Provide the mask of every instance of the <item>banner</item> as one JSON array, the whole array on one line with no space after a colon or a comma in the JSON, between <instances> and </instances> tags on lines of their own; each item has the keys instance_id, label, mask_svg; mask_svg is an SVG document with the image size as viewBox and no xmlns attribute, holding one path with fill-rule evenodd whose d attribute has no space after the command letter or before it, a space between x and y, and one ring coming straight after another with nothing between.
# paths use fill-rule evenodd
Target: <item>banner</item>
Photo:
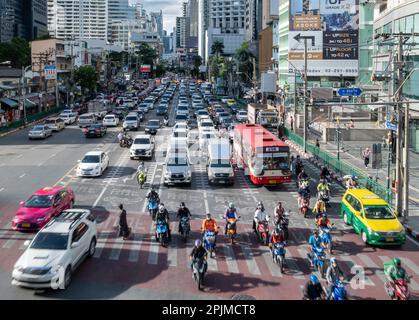
<instances>
[{"instance_id":1,"label":"banner","mask_svg":"<svg viewBox=\"0 0 419 320\"><path fill-rule=\"evenodd\" d=\"M57 73L56 66L54 65L45 65L44 69L45 79L48 80L55 80L56 78Z\"/></svg>"},{"instance_id":2,"label":"banner","mask_svg":"<svg viewBox=\"0 0 419 320\"><path fill-rule=\"evenodd\" d=\"M140 70L140 72L151 72L151 65L141 65Z\"/></svg>"},{"instance_id":3,"label":"banner","mask_svg":"<svg viewBox=\"0 0 419 320\"><path fill-rule=\"evenodd\" d=\"M300 72L304 71L304 59L305 41L307 44L307 71L308 76L333 76L337 77L344 76L357 77L359 70L359 65L358 61L359 57L359 0L289 0L289 7L290 14L289 23L289 50L288 59L290 62L290 73L294 73L294 68Z\"/></svg>"}]
</instances>

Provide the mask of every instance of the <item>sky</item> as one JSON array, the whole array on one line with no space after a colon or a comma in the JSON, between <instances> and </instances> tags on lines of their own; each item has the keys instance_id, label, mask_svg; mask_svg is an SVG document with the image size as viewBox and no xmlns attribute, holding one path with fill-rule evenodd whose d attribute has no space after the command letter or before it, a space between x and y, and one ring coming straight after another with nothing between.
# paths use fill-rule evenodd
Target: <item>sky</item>
<instances>
[{"instance_id":1,"label":"sky","mask_svg":"<svg viewBox=\"0 0 419 320\"><path fill-rule=\"evenodd\" d=\"M181 16L181 6L182 2L187 2L184 0L130 0L130 4L134 4L138 2L142 2L145 10L148 12L157 12L161 10L163 11L163 22L164 30L167 30L169 35L173 31L173 27L175 27L176 21L176 16Z\"/></svg>"}]
</instances>

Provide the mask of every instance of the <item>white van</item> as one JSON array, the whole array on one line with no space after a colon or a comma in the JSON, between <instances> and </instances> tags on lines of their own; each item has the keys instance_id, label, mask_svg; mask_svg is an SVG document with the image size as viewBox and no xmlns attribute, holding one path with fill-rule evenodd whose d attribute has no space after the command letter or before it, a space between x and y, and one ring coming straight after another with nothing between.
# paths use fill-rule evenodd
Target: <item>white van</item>
<instances>
[{"instance_id":1,"label":"white van","mask_svg":"<svg viewBox=\"0 0 419 320\"><path fill-rule=\"evenodd\" d=\"M96 115L93 113L88 113L84 114L83 113L80 117L79 115L79 127L81 128L86 127L92 124L96 123L97 119Z\"/></svg>"},{"instance_id":2,"label":"white van","mask_svg":"<svg viewBox=\"0 0 419 320\"><path fill-rule=\"evenodd\" d=\"M230 161L231 155L231 146L228 139L216 139L210 141L208 145L207 160L207 171L209 183L229 184L232 185L234 184L234 171Z\"/></svg>"}]
</instances>

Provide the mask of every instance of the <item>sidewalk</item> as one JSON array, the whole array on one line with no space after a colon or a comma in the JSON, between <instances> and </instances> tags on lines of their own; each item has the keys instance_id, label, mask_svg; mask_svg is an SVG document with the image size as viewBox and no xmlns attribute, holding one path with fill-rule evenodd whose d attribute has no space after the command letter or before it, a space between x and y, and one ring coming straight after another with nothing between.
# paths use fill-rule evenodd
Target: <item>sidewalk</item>
<instances>
[{"instance_id":1,"label":"sidewalk","mask_svg":"<svg viewBox=\"0 0 419 320\"><path fill-rule=\"evenodd\" d=\"M365 168L364 162L359 151L368 146L370 147L373 143L377 143L377 141L373 142L344 142L343 147L340 153L340 159L346 162L366 175L370 175L375 178L378 177L377 182L383 185L387 185L387 159L388 155L387 151L383 151L383 168L379 170L369 168ZM409 167L413 169L409 176L410 177L409 192L410 196L409 207L409 217L407 223L404 224L407 233L417 240L419 241L419 170L419 155L413 152L410 152L410 164L414 167ZM309 153L305 153L302 147L290 140L285 141L303 157L319 167L322 167L322 162L317 160L313 154ZM320 149L324 150L337 157L337 146L329 142L330 143L320 143ZM332 178L341 183L342 183L341 177L333 172L332 173ZM315 145L316 136L309 136L309 142ZM303 132L299 132L300 136Z\"/></svg>"}]
</instances>

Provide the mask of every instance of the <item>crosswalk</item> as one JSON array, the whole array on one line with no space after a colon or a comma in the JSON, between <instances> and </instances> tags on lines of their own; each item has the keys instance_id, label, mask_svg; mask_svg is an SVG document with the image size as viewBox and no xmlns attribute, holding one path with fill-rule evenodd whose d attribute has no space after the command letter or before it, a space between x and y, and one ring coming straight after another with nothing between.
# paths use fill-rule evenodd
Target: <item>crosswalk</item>
<instances>
[{"instance_id":1,"label":"crosswalk","mask_svg":"<svg viewBox=\"0 0 419 320\"><path fill-rule=\"evenodd\" d=\"M129 239L125 241L117 237L117 218L112 216L105 221L98 224L98 237L94 260L98 262L106 260L112 263L146 264L151 268L190 268L189 255L192 249L194 239L201 236L194 231L186 243L177 233L177 222L171 222L172 240L167 248L162 247L155 239L153 226L148 216L139 216L129 221L133 229L133 233ZM208 268L210 272L225 272L233 274L240 274L269 279L291 278L303 282L311 272L307 256L308 245L299 243L301 236L296 236L301 233L291 231L290 235L291 239L286 249L287 250L284 275L280 272L279 267L273 261L268 247L258 244L249 224L239 226L237 243L232 246L222 234L218 236L215 258L208 259ZM382 270L383 262L394 258L392 251L381 251L380 254L370 254L361 252L350 255L341 254L337 256L345 273L355 275L360 269L364 273L362 278L366 287L382 286L385 282L385 276ZM32 238L33 234L18 233L11 230L8 222L0 231L0 257L14 255L17 260L24 249L23 242ZM414 255L400 257L408 273L416 279L419 274L419 267ZM419 290L419 285L413 278L409 286L413 292ZM192 230L199 230L200 220L191 220ZM353 281L359 281L358 277Z\"/></svg>"}]
</instances>

